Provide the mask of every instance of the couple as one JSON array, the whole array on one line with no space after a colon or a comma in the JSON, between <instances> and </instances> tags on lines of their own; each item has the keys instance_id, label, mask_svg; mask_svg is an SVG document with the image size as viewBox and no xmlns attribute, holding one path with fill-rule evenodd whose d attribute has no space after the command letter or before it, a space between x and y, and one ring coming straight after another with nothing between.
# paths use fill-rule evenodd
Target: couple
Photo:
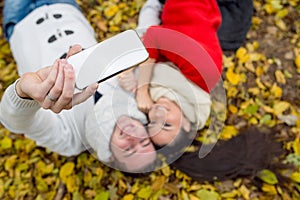
<instances>
[{"instance_id":1,"label":"couple","mask_svg":"<svg viewBox=\"0 0 300 200\"><path fill-rule=\"evenodd\" d=\"M152 85L150 91L155 98L156 104L148 115L150 122L147 127L142 126L146 123L146 117L137 109L134 99L134 95L122 90L113 79L100 85L98 90L103 96L96 102L90 97L96 92L98 85L94 84L74 95L74 71L65 59L59 59L52 65L52 61L64 54L69 56L81 50L79 46L73 46L68 53L63 53L74 44L80 44L84 49L96 43L93 30L78 8L74 0L67 0L63 1L5 1L4 14L5 33L16 61L21 78L7 89L1 103L0 112L0 118L3 125L13 132L18 133L24 133L26 137L33 139L40 145L48 148L60 154L68 156L75 155L87 149L95 152L99 159L124 171L133 172L143 172L153 170L148 168L158 159L157 153L161 153L175 160L183 148L190 143L196 132L195 124L203 126L209 114L209 108L210 104L209 95L189 81L170 63L161 63L154 67L152 77ZM160 149L156 152L153 144L150 140L147 131ZM175 85L180 87L181 94L169 87ZM114 87L114 92L106 93L108 87ZM173 76L173 81L165 78L166 74ZM198 101L204 105L205 109L197 105ZM42 66L51 66L53 67L38 68ZM176 110L177 114L169 112ZM116 109L119 104L121 109ZM189 135L188 131L194 133ZM169 134L173 130L173 135Z\"/></svg>"}]
</instances>

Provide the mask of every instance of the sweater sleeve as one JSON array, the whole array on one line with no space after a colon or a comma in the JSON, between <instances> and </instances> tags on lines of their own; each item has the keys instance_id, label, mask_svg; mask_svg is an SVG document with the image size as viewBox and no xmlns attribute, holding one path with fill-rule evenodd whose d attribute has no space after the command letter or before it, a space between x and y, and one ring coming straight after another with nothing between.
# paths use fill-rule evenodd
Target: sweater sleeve
<instances>
[{"instance_id":1,"label":"sweater sleeve","mask_svg":"<svg viewBox=\"0 0 300 200\"><path fill-rule=\"evenodd\" d=\"M147 0L145 4L143 6L139 14L138 23L138 24L136 29L140 37L142 37L147 29L148 28L151 26L156 25L160 25L161 21L160 17L163 5L163 4L160 3L159 0Z\"/></svg>"},{"instance_id":2,"label":"sweater sleeve","mask_svg":"<svg viewBox=\"0 0 300 200\"><path fill-rule=\"evenodd\" d=\"M49 110L46 110L40 107L36 101L20 98L15 91L15 83L7 88L1 101L0 106L0 122L9 130L17 134L24 134L28 138L36 141L37 145L47 148L61 155L68 156L76 155L85 150L86 150L84 139L84 120L81 115L76 115L76 109L74 108L68 111L64 111L59 114L56 114Z\"/></svg>"}]
</instances>

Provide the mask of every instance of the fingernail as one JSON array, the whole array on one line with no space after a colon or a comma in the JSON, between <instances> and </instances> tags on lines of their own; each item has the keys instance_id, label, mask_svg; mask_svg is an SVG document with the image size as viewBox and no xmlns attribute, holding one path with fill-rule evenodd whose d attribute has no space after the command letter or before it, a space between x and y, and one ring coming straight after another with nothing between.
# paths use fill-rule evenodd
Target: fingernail
<instances>
[{"instance_id":1,"label":"fingernail","mask_svg":"<svg viewBox=\"0 0 300 200\"><path fill-rule=\"evenodd\" d=\"M61 59L61 63L66 64L67 62L67 60L65 59Z\"/></svg>"}]
</instances>

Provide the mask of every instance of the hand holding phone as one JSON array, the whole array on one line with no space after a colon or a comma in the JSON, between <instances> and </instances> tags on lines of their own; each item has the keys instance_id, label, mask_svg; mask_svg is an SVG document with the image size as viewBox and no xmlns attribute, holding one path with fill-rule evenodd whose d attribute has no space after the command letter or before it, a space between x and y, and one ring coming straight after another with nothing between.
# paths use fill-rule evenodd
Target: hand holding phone
<instances>
[{"instance_id":1,"label":"hand holding phone","mask_svg":"<svg viewBox=\"0 0 300 200\"><path fill-rule=\"evenodd\" d=\"M142 42L137 34L134 30L128 30L114 36L76 54L68 58L68 63L72 65L75 71L76 81L76 87L79 89L83 89L89 85L97 82L99 83L122 72L143 62L147 59L149 55L144 46Z\"/></svg>"}]
</instances>

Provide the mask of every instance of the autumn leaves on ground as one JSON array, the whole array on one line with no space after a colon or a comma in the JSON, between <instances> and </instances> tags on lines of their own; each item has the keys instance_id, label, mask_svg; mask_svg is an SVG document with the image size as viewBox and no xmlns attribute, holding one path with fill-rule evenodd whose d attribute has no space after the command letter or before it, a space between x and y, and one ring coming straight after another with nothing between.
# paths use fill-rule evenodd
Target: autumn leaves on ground
<instances>
[{"instance_id":1,"label":"autumn leaves on ground","mask_svg":"<svg viewBox=\"0 0 300 200\"><path fill-rule=\"evenodd\" d=\"M202 183L193 181L187 176L177 170L167 167L143 177L131 177L103 165L87 152L75 157L67 158L36 146L34 142L21 136L9 132L0 125L0 199L76 199L122 199L126 200L137 199L202 199L206 200L229 199L300 199L300 0L268 0L264 1L254 0L255 11L252 20L252 25L244 45L235 52L224 52L224 63L223 80L227 95L227 110L226 123L221 136L222 139L227 139L239 133L239 129L251 125L270 128L271 132L284 144L282 148L286 151L283 162L292 165L291 169L281 170L281 174L290 180L281 186L275 174L269 170L263 170L255 183L246 178L242 178L220 182ZM125 30L135 28L137 16L144 0L132 0L128 1L118 0L83 0L78 2L97 33L97 39L100 41ZM3 35L4 30L0 29L0 98L7 86L17 79L16 65L11 54L8 44ZM1 11L4 4L1 0L0 5Z\"/></svg>"}]
</instances>

